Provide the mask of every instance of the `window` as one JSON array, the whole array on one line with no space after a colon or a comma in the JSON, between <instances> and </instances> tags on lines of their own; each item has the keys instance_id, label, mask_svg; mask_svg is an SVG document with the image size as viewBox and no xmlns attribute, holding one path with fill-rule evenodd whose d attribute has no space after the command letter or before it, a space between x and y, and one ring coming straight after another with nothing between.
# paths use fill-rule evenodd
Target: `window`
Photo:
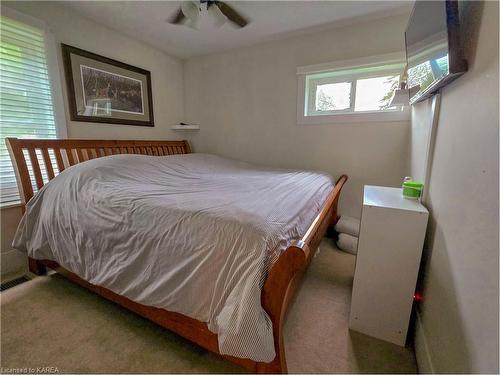
<instances>
[{"instance_id":1,"label":"window","mask_svg":"<svg viewBox=\"0 0 500 375\"><path fill-rule=\"evenodd\" d=\"M351 93L352 89L352 82L343 82L329 83L327 81L324 83L316 83L315 85L311 85L312 90L311 94L310 109L310 113L315 114L319 114L336 112L351 111L352 109Z\"/></svg>"},{"instance_id":2,"label":"window","mask_svg":"<svg viewBox=\"0 0 500 375\"><path fill-rule=\"evenodd\" d=\"M400 120L408 118L408 112L402 108L389 106L394 92L398 87L400 76L404 66L400 59L396 62L390 62L368 63L364 61L357 62L353 61L307 67L298 68L299 80L298 105L298 123L327 123L331 122L376 121Z\"/></svg>"},{"instance_id":3,"label":"window","mask_svg":"<svg viewBox=\"0 0 500 375\"><path fill-rule=\"evenodd\" d=\"M57 134L52 94L47 65L44 31L13 19L1 15L0 22L0 119L1 132L0 155L0 206L19 202L18 190L13 169L4 139L8 137L29 138L56 138Z\"/></svg>"},{"instance_id":4,"label":"window","mask_svg":"<svg viewBox=\"0 0 500 375\"><path fill-rule=\"evenodd\" d=\"M399 84L399 75L392 75L388 76L385 76L360 79L356 81L356 89L355 110L356 112L369 111L377 111L390 110L389 104L393 93Z\"/></svg>"},{"instance_id":5,"label":"window","mask_svg":"<svg viewBox=\"0 0 500 375\"><path fill-rule=\"evenodd\" d=\"M370 68L363 68L351 70L343 70L336 72L331 72L311 74L306 76L306 86L308 90L307 105L305 115L310 116L341 113L351 113L367 111L386 111L395 109L388 107L392 94L399 84L399 66L393 66L389 65Z\"/></svg>"}]
</instances>

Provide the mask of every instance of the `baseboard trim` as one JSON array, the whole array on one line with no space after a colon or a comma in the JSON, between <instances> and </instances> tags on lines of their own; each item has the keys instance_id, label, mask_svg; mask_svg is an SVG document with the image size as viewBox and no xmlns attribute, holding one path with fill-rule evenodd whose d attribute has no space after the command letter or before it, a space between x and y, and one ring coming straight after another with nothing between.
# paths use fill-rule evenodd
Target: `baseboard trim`
<instances>
[{"instance_id":1,"label":"baseboard trim","mask_svg":"<svg viewBox=\"0 0 500 375\"><path fill-rule=\"evenodd\" d=\"M7 275L12 274L24 274L27 270L27 256L19 251L12 249L12 250L1 252L1 268L0 273L2 278Z\"/></svg>"},{"instance_id":2,"label":"baseboard trim","mask_svg":"<svg viewBox=\"0 0 500 375\"><path fill-rule=\"evenodd\" d=\"M417 363L418 373L425 374L433 374L435 373L433 364L426 338L424 329L421 318L420 313L417 308L416 313L415 343L414 341L416 361Z\"/></svg>"}]
</instances>

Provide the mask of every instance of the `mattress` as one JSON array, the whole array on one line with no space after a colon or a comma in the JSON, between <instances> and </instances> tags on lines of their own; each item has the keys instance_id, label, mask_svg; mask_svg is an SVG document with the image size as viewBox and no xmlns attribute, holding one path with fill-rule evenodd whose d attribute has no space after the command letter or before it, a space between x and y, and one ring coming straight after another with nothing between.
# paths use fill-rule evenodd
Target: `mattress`
<instances>
[{"instance_id":1,"label":"mattress","mask_svg":"<svg viewBox=\"0 0 500 375\"><path fill-rule=\"evenodd\" d=\"M306 232L334 186L333 178L323 173L265 168L206 154L188 154L159 157L140 155L114 155L86 161L68 168L48 183L29 201L12 245L34 258L53 260L90 283L104 287L139 303L180 313L206 323L209 329L218 335L220 353L269 363L275 356L271 321L261 305L261 289L271 265L288 245Z\"/></svg>"}]
</instances>

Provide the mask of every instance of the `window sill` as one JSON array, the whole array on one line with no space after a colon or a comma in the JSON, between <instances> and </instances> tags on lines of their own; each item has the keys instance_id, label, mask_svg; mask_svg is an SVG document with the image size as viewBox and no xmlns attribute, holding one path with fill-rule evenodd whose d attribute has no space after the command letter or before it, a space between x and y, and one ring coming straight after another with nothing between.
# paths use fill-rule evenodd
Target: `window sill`
<instances>
[{"instance_id":1,"label":"window sill","mask_svg":"<svg viewBox=\"0 0 500 375\"><path fill-rule=\"evenodd\" d=\"M14 208L18 207L22 207L22 203L19 201L14 201L16 202L11 202L3 204L0 205L0 210Z\"/></svg>"},{"instance_id":2,"label":"window sill","mask_svg":"<svg viewBox=\"0 0 500 375\"><path fill-rule=\"evenodd\" d=\"M297 122L299 125L320 124L329 124L352 123L390 122L410 121L410 110L406 108L402 110L382 112L376 111L353 113L345 113L309 116L298 115Z\"/></svg>"}]
</instances>

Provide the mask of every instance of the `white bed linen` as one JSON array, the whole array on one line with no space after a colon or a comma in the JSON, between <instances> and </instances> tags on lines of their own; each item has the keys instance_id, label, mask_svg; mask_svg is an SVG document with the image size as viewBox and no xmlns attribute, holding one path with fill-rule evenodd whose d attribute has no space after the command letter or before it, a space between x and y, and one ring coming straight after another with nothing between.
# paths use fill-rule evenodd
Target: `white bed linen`
<instances>
[{"instance_id":1,"label":"white bed linen","mask_svg":"<svg viewBox=\"0 0 500 375\"><path fill-rule=\"evenodd\" d=\"M15 237L13 245L33 258L54 260L90 283L102 286L142 304L177 312L207 323L210 330L218 334L220 353L269 363L275 356L271 321L261 306L261 289L270 266L282 250L306 232L334 185L332 178L322 173L269 169L206 154L189 154L160 157L137 155L117 155L95 159L70 167L46 185L30 200Z\"/></svg>"}]
</instances>

